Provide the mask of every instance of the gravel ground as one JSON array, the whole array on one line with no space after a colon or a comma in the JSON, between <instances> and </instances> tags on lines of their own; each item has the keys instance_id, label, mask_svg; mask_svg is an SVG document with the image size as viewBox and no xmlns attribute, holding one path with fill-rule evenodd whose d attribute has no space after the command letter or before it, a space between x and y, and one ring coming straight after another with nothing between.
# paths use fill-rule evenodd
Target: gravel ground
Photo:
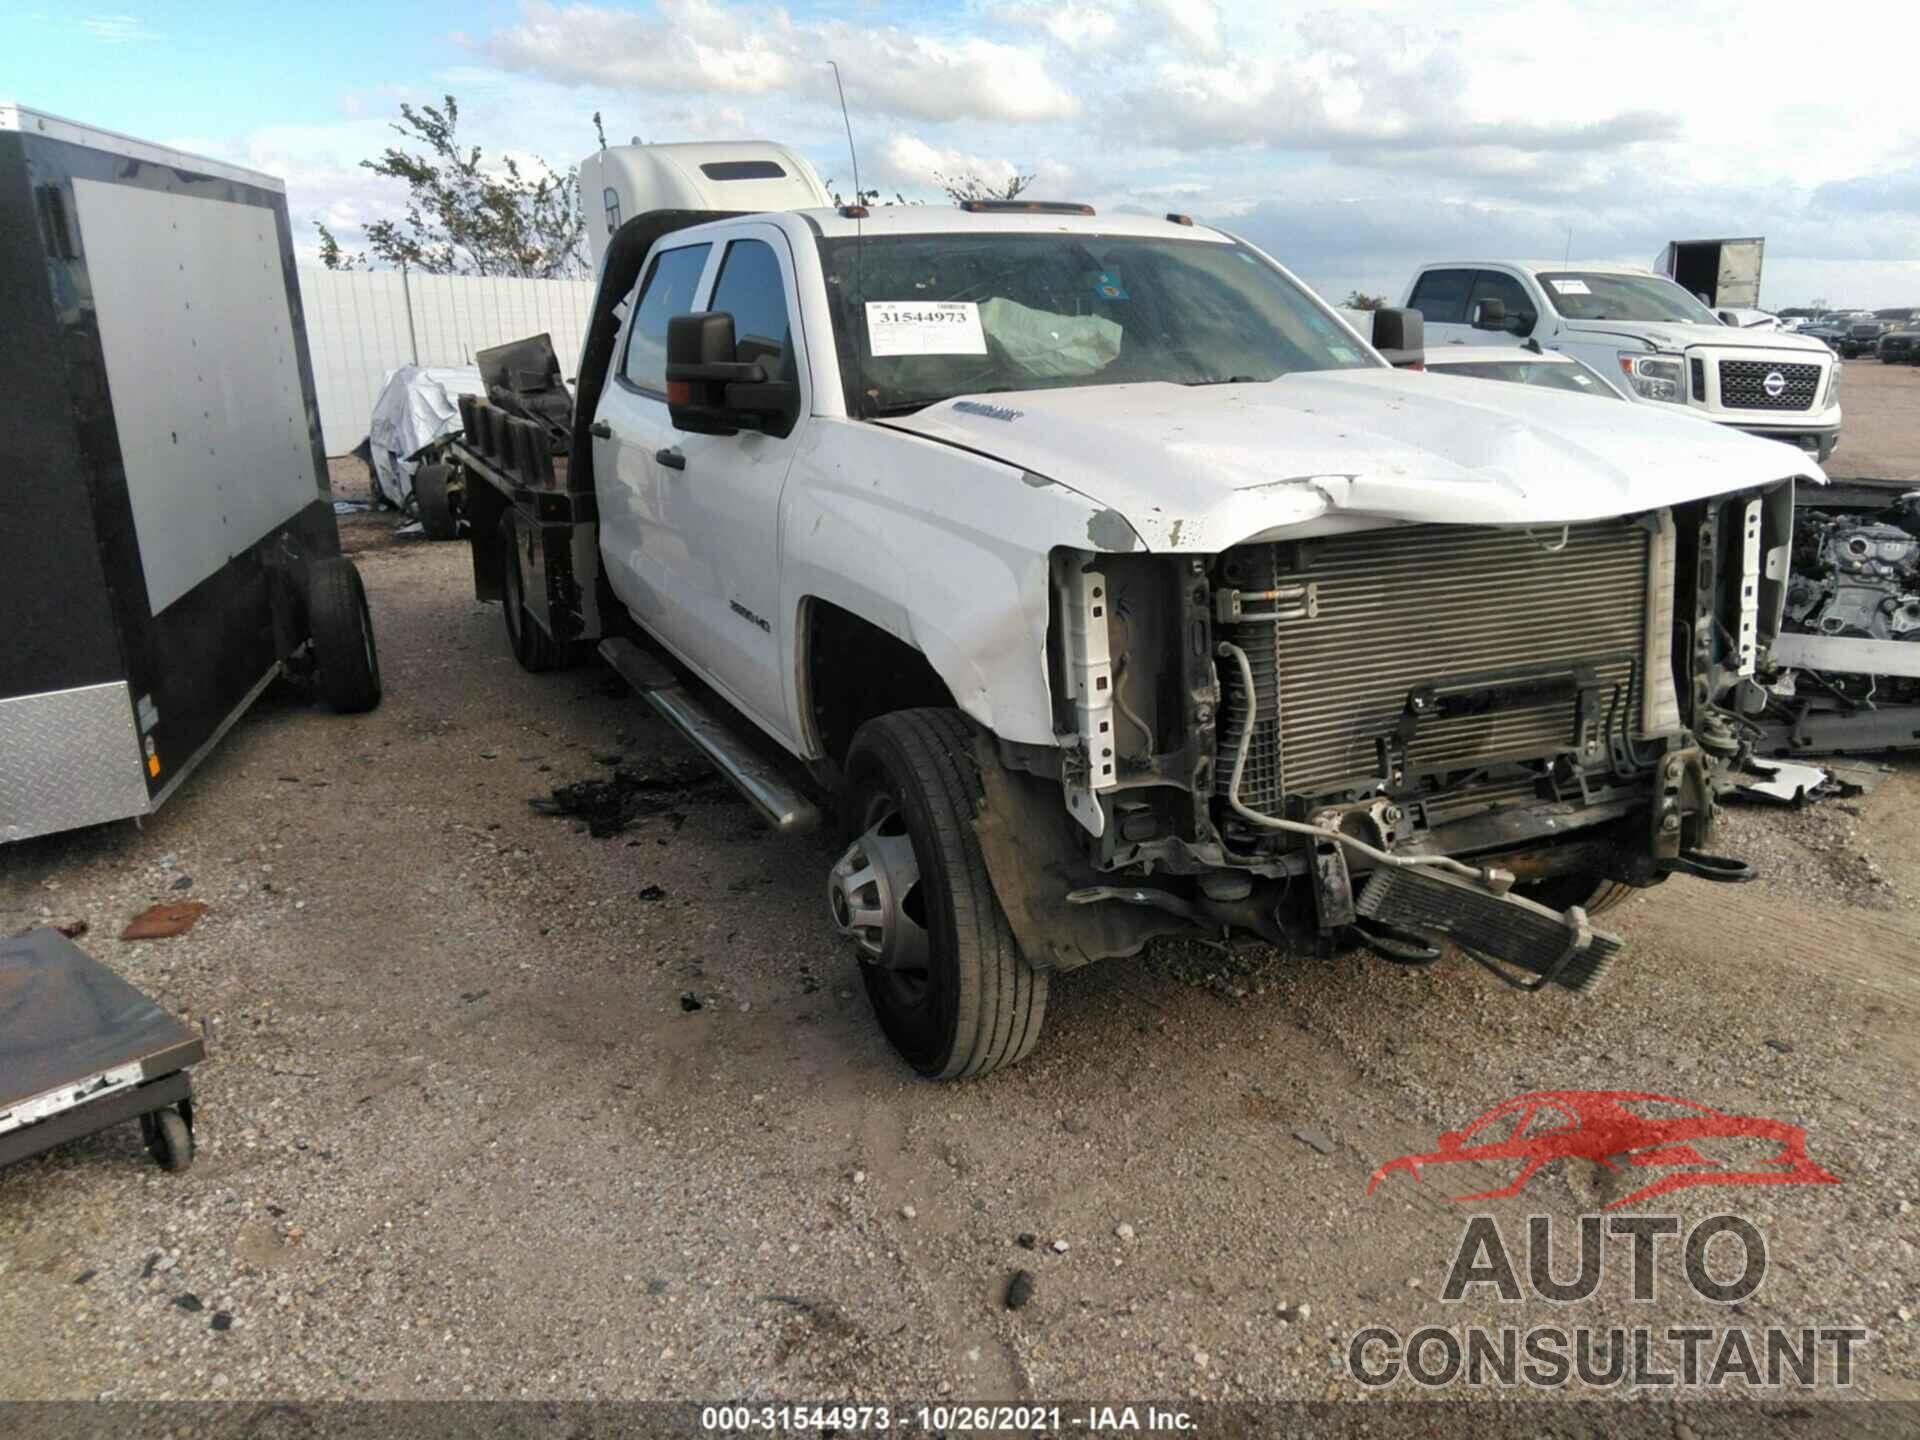
<instances>
[{"instance_id":1,"label":"gravel ground","mask_svg":"<svg viewBox=\"0 0 1920 1440\"><path fill-rule=\"evenodd\" d=\"M1845 360L1840 399L1844 414L1842 438L1826 469L1835 477L1876 478L1920 482L1920 366L1887 366L1874 359Z\"/></svg>"},{"instance_id":2,"label":"gravel ground","mask_svg":"<svg viewBox=\"0 0 1920 1440\"><path fill-rule=\"evenodd\" d=\"M1761 1227L1772 1253L1766 1285L1738 1311L1747 1324L1861 1325L1870 1331L1853 1395L1920 1400L1913 1202L1920 1194L1914 1015L1920 1008L1920 761L1902 759L1870 795L1802 810L1733 813L1727 849L1761 858L1768 874L1749 887L1671 881L1610 915L1632 947L1596 996L1520 995L1464 961L1409 971L1364 958L1175 944L1059 978L1039 1052L1012 1071L954 1087L918 1081L885 1049L823 907L826 842L773 839L727 789L689 778L663 811L608 839L528 806L558 783L684 761L684 748L598 668L529 677L509 659L496 609L473 601L466 548L393 539L391 517L357 515L343 524L373 600L388 698L372 715L340 718L272 693L158 817L0 850L0 925L78 916L91 951L217 1040L197 1075L201 1155L187 1175L159 1173L127 1125L0 1173L0 1395L16 1398L850 1397L1352 1399L1345 1339L1366 1324L1733 1324L1727 1309L1693 1297L1668 1254L1657 1302L1634 1303L1616 1263L1595 1298L1572 1305L1437 1298L1470 1211L1491 1211L1516 1239L1533 1213L1570 1229L1600 1193L1586 1173L1543 1172L1518 1197L1459 1206L1451 1194L1501 1185L1509 1174L1367 1177L1510 1095L1532 1089L1647 1089L1802 1125L1835 1186L1682 1192L1657 1203L1687 1222L1731 1207ZM113 938L140 908L185 894L212 907L188 935L142 944ZM1034 1284L1023 1309L1003 1302L1019 1270Z\"/></svg>"}]
</instances>

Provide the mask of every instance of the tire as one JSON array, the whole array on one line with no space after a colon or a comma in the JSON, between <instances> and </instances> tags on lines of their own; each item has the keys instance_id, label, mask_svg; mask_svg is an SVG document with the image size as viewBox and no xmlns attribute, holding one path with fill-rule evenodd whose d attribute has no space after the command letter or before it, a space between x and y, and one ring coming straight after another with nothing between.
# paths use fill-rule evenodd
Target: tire
<instances>
[{"instance_id":1,"label":"tire","mask_svg":"<svg viewBox=\"0 0 1920 1440\"><path fill-rule=\"evenodd\" d=\"M307 610L320 695L330 708L345 714L372 710L381 700L382 689L371 617L361 578L353 563L343 557L332 557L313 563L308 576Z\"/></svg>"},{"instance_id":2,"label":"tire","mask_svg":"<svg viewBox=\"0 0 1920 1440\"><path fill-rule=\"evenodd\" d=\"M452 509L448 488L453 468L443 463L424 463L417 467L413 477L413 490L418 516L428 540L445 541L457 539L458 525Z\"/></svg>"},{"instance_id":3,"label":"tire","mask_svg":"<svg viewBox=\"0 0 1920 1440\"><path fill-rule=\"evenodd\" d=\"M525 577L522 570L515 511L510 507L502 514L497 532L502 551L502 609L510 647L520 667L531 673L543 673L568 667L574 657L572 645L556 640L539 626L525 605Z\"/></svg>"},{"instance_id":4,"label":"tire","mask_svg":"<svg viewBox=\"0 0 1920 1440\"><path fill-rule=\"evenodd\" d=\"M970 722L953 709L914 709L881 716L861 726L848 752L841 801L841 829L849 846L876 825L903 824L920 879L899 905L923 924L927 938L925 970L911 972L863 962L863 978L881 1028L900 1055L922 1075L946 1079L978 1076L1024 1058L1037 1042L1045 1015L1050 976L1025 962L994 894L973 825L981 793Z\"/></svg>"},{"instance_id":5,"label":"tire","mask_svg":"<svg viewBox=\"0 0 1920 1440\"><path fill-rule=\"evenodd\" d=\"M191 1130L182 1115L176 1109L166 1108L142 1117L142 1128L149 1151L164 1170L176 1173L188 1169L194 1157L195 1146Z\"/></svg>"},{"instance_id":6,"label":"tire","mask_svg":"<svg viewBox=\"0 0 1920 1440\"><path fill-rule=\"evenodd\" d=\"M1590 874L1576 872L1516 885L1513 890L1524 898L1561 910L1579 905L1590 917L1615 907L1635 892L1638 887Z\"/></svg>"}]
</instances>

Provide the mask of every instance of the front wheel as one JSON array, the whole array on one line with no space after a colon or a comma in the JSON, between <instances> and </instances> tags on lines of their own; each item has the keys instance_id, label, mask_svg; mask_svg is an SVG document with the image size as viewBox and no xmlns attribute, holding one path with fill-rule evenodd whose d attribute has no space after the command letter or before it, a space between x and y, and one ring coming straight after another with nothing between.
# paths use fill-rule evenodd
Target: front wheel
<instances>
[{"instance_id":1,"label":"front wheel","mask_svg":"<svg viewBox=\"0 0 1920 1440\"><path fill-rule=\"evenodd\" d=\"M1045 1014L1049 976L1026 963L995 897L973 825L981 794L971 723L952 709L919 709L886 714L860 727L847 756L840 820L848 846L829 874L829 901L836 928L858 946L868 996L887 1039L918 1072L937 1079L977 1076L1024 1058L1037 1042Z\"/></svg>"}]
</instances>

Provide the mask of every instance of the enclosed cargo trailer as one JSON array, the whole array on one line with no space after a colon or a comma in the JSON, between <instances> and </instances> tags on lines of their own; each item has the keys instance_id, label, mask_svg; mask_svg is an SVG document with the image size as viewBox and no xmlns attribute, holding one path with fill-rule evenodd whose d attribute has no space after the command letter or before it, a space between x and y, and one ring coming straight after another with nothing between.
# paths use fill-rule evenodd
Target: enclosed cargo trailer
<instances>
[{"instance_id":1,"label":"enclosed cargo trailer","mask_svg":"<svg viewBox=\"0 0 1920 1440\"><path fill-rule=\"evenodd\" d=\"M370 709L381 693L370 620L358 573L342 556L326 477L283 184L271 177L0 102L0 402L7 410L0 461L0 843L155 810L278 674L310 675L335 709Z\"/></svg>"},{"instance_id":2,"label":"enclosed cargo trailer","mask_svg":"<svg viewBox=\"0 0 1920 1440\"><path fill-rule=\"evenodd\" d=\"M1715 310L1758 309L1765 240L1761 236L1671 241L1665 248L1653 268L1673 280Z\"/></svg>"}]
</instances>

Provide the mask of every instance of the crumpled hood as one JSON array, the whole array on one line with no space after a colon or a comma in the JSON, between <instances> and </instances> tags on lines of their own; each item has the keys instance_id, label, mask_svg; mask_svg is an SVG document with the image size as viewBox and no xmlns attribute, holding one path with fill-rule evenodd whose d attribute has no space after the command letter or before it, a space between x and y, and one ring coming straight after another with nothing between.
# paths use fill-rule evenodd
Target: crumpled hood
<instances>
[{"instance_id":1,"label":"crumpled hood","mask_svg":"<svg viewBox=\"0 0 1920 1440\"><path fill-rule=\"evenodd\" d=\"M1563 334L1576 339L1625 341L1623 348L1633 349L1633 342L1642 340L1658 350L1681 351L1697 347L1757 349L1761 350L1804 351L1816 356L1828 353L1828 347L1816 338L1793 332L1739 328L1715 324L1581 320L1565 322Z\"/></svg>"},{"instance_id":2,"label":"crumpled hood","mask_svg":"<svg viewBox=\"0 0 1920 1440\"><path fill-rule=\"evenodd\" d=\"M1489 381L1372 368L1290 375L1271 383L1190 387L1160 383L1052 389L949 400L881 423L997 458L1029 472L1029 483L1066 485L1103 508L1088 525L1092 549L1132 549L1137 538L1153 551L1214 551L1312 521L1339 526L1342 517L1429 523L1545 525L1631 514L1797 476L1826 481L1812 460L1779 442L1748 436L1691 416L1661 414L1639 404Z\"/></svg>"}]
</instances>

